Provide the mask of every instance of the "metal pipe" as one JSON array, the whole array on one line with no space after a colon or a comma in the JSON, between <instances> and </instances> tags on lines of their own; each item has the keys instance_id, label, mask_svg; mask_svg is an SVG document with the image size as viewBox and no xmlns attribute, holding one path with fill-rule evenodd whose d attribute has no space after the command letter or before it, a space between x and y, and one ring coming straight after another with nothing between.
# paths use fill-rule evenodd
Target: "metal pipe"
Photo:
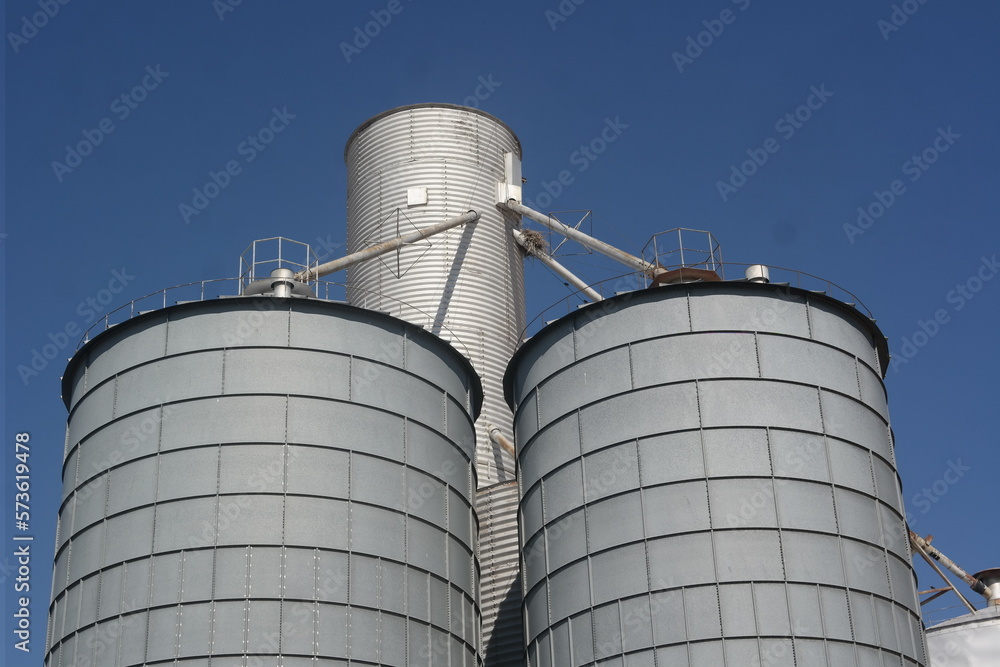
<instances>
[{"instance_id":1,"label":"metal pipe","mask_svg":"<svg viewBox=\"0 0 1000 667\"><path fill-rule=\"evenodd\" d=\"M553 217L534 210L512 199L506 203L508 208L529 218L568 238L574 240L591 249L601 253L629 267L640 270L652 278L665 270L640 258L612 246L573 228L569 227Z\"/></svg>"},{"instance_id":2,"label":"metal pipe","mask_svg":"<svg viewBox=\"0 0 1000 667\"><path fill-rule=\"evenodd\" d=\"M513 235L517 243L529 254L538 259L559 276L571 284L592 301L596 302L604 300L602 296L556 260L552 256L528 241L522 232L517 229L512 229Z\"/></svg>"},{"instance_id":3,"label":"metal pipe","mask_svg":"<svg viewBox=\"0 0 1000 667\"><path fill-rule=\"evenodd\" d=\"M955 590L953 584L942 588L927 590L929 591L918 591L918 595L934 593L931 596L920 601L920 605L923 606L944 595L948 592Z\"/></svg>"},{"instance_id":4,"label":"metal pipe","mask_svg":"<svg viewBox=\"0 0 1000 667\"><path fill-rule=\"evenodd\" d=\"M490 439L493 443L499 446L509 453L512 456L516 458L516 453L514 445L503 434L499 427L491 424L486 424Z\"/></svg>"},{"instance_id":5,"label":"metal pipe","mask_svg":"<svg viewBox=\"0 0 1000 667\"><path fill-rule=\"evenodd\" d=\"M976 592L983 596L986 600L990 600L990 591L983 582L969 574L952 561L937 549L932 546L925 540L911 530L910 529L909 534L910 541L919 548L922 553L939 562L949 570L968 584Z\"/></svg>"},{"instance_id":6,"label":"metal pipe","mask_svg":"<svg viewBox=\"0 0 1000 667\"><path fill-rule=\"evenodd\" d=\"M949 589L953 591L962 601L964 605L968 608L970 612L976 612L975 608L968 600L954 585L925 551L920 545L914 542L913 545L918 554L926 561L931 568L935 570L947 585ZM921 606L929 601L930 600L921 601Z\"/></svg>"},{"instance_id":7,"label":"metal pipe","mask_svg":"<svg viewBox=\"0 0 1000 667\"><path fill-rule=\"evenodd\" d=\"M361 262L380 256L407 244L413 243L466 223L477 221L480 217L479 211L471 210L461 215L414 231L377 244L323 264L300 272L295 276L297 280L307 282L335 272L349 268Z\"/></svg>"}]
</instances>

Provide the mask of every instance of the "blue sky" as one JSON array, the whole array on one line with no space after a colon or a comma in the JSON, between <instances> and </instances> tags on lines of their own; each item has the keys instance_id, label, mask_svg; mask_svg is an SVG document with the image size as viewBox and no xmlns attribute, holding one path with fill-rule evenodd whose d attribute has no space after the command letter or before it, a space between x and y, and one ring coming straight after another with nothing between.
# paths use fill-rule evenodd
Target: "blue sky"
<instances>
[{"instance_id":1,"label":"blue sky","mask_svg":"<svg viewBox=\"0 0 1000 667\"><path fill-rule=\"evenodd\" d=\"M5 20L5 320L4 503L13 506L14 433L31 433L32 654L14 652L9 629L3 633L8 665L37 665L42 660L65 418L58 379L77 342L66 335L130 300L171 285L237 275L240 252L254 239L281 235L313 244L333 258L346 238L344 143L358 124L387 108L421 102L472 103L508 123L524 144L525 196L553 211L593 210L593 234L637 254L654 233L680 226L711 230L722 243L725 260L787 266L829 279L859 296L887 335L897 362L887 379L899 467L914 528L971 571L1000 565L988 517L1000 457L995 426L1000 318L1000 242L995 201L1000 159L996 83L1000 5L986 0L952 3L936 0L768 3L757 0L620 3L572 0L491 4L402 0L366 2L191 0L180 2L9 0ZM568 294L559 281L535 265L529 267L529 319ZM181 209L232 160L239 169L196 216ZM564 263L593 281L609 278L616 270L594 257L569 256ZM4 572L11 570L12 511L4 510ZM268 125L281 127L270 143L255 147L246 139ZM47 344L55 359L36 359L37 374L19 374ZM12 574L2 583L10 614L13 608ZM939 584L920 563L921 589ZM930 608L955 604L950 596Z\"/></svg>"}]
</instances>

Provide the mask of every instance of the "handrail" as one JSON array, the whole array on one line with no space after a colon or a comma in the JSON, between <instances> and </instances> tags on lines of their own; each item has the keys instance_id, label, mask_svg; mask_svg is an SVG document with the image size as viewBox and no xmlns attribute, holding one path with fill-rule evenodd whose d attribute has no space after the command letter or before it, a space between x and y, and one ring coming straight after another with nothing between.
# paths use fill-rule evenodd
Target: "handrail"
<instances>
[{"instance_id":1,"label":"handrail","mask_svg":"<svg viewBox=\"0 0 1000 667\"><path fill-rule=\"evenodd\" d=\"M810 291L821 291L842 302L852 305L863 314L874 321L874 316L855 294L831 281L800 270L772 265L762 264L770 270L770 283L785 284ZM652 283L641 270L618 275L595 283L591 283L590 287L606 298L613 296L618 292L647 288ZM578 299L585 300L578 289L573 291L539 312L525 327L519 338L523 340L528 333L547 313L564 306L567 314L572 310L572 301ZM762 265L761 263L717 262L718 267L742 267L741 276L746 267ZM679 265L662 265L662 269L692 268ZM736 280L725 280L722 282L745 282L744 278ZM627 281L624 290L618 288L623 281Z\"/></svg>"},{"instance_id":2,"label":"handrail","mask_svg":"<svg viewBox=\"0 0 1000 667\"><path fill-rule=\"evenodd\" d=\"M177 294L180 290L191 289L193 293L189 299L175 299L175 301L203 301L214 298L239 296L242 277L204 280L168 287L137 298L109 312L95 322L85 331L76 347L76 351L99 333L148 311L168 307L168 293ZM798 270L765 264L771 273L771 283L786 283L802 289L827 292L834 298L846 303L851 303L869 318L874 320L872 313L856 295L829 280ZM614 296L615 292L636 290L648 287L651 281L641 270L620 275L589 285L604 298ZM462 346L460 339L439 319L404 301L353 285L350 288L391 300L426 316L430 325L440 325L451 337L454 345ZM542 318L556 307L565 306L567 314L571 310L570 303L575 298L579 298L580 290L575 290L538 313L520 333L519 339L524 339L530 329ZM330 301L345 301L330 297L332 292L347 288L347 284L331 281L316 281L311 284L319 300ZM720 262L719 266L746 267L760 265L759 263ZM229 293L223 293L222 287L232 284L235 288ZM147 308L139 309L148 300L156 300ZM670 270L681 266L662 266ZM627 281L623 287L622 281Z\"/></svg>"},{"instance_id":3,"label":"handrail","mask_svg":"<svg viewBox=\"0 0 1000 667\"><path fill-rule=\"evenodd\" d=\"M137 298L109 312L92 324L83 334L75 349L77 352L94 337L116 325L127 321L139 315L166 307L180 302L204 301L216 298L239 298L239 291L243 277L204 280L167 287ZM467 347L461 342L461 338L448 328L445 323L419 308L402 300L356 286L351 286L352 290L357 290L389 300L411 309L427 317L429 325L438 325L449 334L451 344L459 348L466 357L470 356ZM344 299L331 298L331 294L347 288L347 284L329 281L311 281L310 285L316 294L317 300L345 303ZM189 288L191 299L173 298L173 304L168 304L168 293L183 297L179 292ZM233 285L236 289L230 292L222 289L226 285ZM149 307L140 309L143 303L149 301Z\"/></svg>"}]
</instances>

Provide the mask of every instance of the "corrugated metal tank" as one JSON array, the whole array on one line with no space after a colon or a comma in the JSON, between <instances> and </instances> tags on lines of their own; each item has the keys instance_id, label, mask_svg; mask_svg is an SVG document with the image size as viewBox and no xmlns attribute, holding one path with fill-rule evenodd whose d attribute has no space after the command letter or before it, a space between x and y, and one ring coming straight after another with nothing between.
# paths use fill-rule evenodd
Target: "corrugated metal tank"
<instances>
[{"instance_id":1,"label":"corrugated metal tank","mask_svg":"<svg viewBox=\"0 0 1000 667\"><path fill-rule=\"evenodd\" d=\"M522 594L520 578L517 509L519 498L517 482L504 482L479 490L477 497L477 504L480 527L479 543L481 576L481 601L483 612L483 633L482 644L487 666L507 667L524 663L524 639L521 614Z\"/></svg>"},{"instance_id":2,"label":"corrugated metal tank","mask_svg":"<svg viewBox=\"0 0 1000 667\"><path fill-rule=\"evenodd\" d=\"M504 152L521 158L521 144L511 129L495 117L475 109L445 104L421 104L392 109L366 121L351 135L345 150L348 178L348 253L360 250L374 243L475 210L481 214L479 221L439 234L373 261L364 262L348 270L347 297L352 304L381 310L424 327L449 341L470 360L483 383L483 407L477 426L477 472L480 489L515 478L513 457L490 441L487 424L492 424L509 436L512 432L512 414L503 397L502 377L525 327L525 304L522 254L512 240L511 229L520 225L517 217L496 207L497 183L506 179ZM493 579L484 592L484 651L493 635L493 618L505 627L520 626L520 606L498 608L516 590L496 588L507 579ZM480 549L482 558L501 570L517 569L516 552L504 551L510 561L500 562L504 556L492 553L493 542L489 537ZM504 518L494 512L492 522L511 525L517 522L513 504ZM498 662L487 649L486 664L517 665L513 662Z\"/></svg>"},{"instance_id":3,"label":"corrugated metal tank","mask_svg":"<svg viewBox=\"0 0 1000 667\"><path fill-rule=\"evenodd\" d=\"M171 664L189 666L282 665L478 665L479 624L473 421L481 400L481 388L469 364L447 344L410 323L343 304L314 300L247 297L182 304L136 317L96 337L71 360L62 385L69 416L46 665L62 666Z\"/></svg>"},{"instance_id":4,"label":"corrugated metal tank","mask_svg":"<svg viewBox=\"0 0 1000 667\"><path fill-rule=\"evenodd\" d=\"M383 240L475 210L481 213L480 220L429 238L373 261L364 262L348 270L347 300L354 305L381 310L422 326L448 340L471 360L484 385L484 403L477 430L477 467L480 487L514 478L513 458L492 444L483 425L491 422L510 435L512 415L503 398L502 377L525 326L525 311L522 256L512 240L511 229L519 224L514 215L501 213L495 204L497 183L505 180L504 152L521 157L520 141L502 121L475 109L444 104L422 104L392 109L365 122L350 137L345 152L348 174L348 252L353 252ZM418 189L414 201L407 198L411 189Z\"/></svg>"},{"instance_id":5,"label":"corrugated metal tank","mask_svg":"<svg viewBox=\"0 0 1000 667\"><path fill-rule=\"evenodd\" d=\"M888 357L885 338L873 323L853 308L824 295L774 284L726 282L674 285L628 293L582 309L545 328L518 351L506 376L507 399L516 407L515 428L522 493L520 513L528 659L532 666L607 665L789 665L842 667L852 665L925 665L925 648L882 379Z\"/></svg>"},{"instance_id":6,"label":"corrugated metal tank","mask_svg":"<svg viewBox=\"0 0 1000 667\"><path fill-rule=\"evenodd\" d=\"M1000 606L990 606L976 612L961 616L928 628L926 632L929 661L929 667L995 667L1000 657Z\"/></svg>"}]
</instances>

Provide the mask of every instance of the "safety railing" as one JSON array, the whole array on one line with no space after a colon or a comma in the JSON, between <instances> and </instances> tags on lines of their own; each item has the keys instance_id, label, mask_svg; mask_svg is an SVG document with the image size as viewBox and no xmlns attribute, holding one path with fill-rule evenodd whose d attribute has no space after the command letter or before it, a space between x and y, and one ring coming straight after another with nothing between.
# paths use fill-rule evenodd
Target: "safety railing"
<instances>
[{"instance_id":1,"label":"safety railing","mask_svg":"<svg viewBox=\"0 0 1000 667\"><path fill-rule=\"evenodd\" d=\"M769 282L773 284L786 285L813 292L823 293L846 304L854 307L867 317L874 320L873 314L855 294L829 280L799 270L757 263L718 262L715 270L722 279L724 268L729 268L730 275L740 275L739 279L731 279L723 282L746 282L745 273L746 269L752 266L766 266L770 274ZM588 302L579 290L574 291L544 309L530 321L522 333L521 338L532 335L545 324L571 312ZM642 272L636 271L620 275L589 285L605 299L619 294L646 288L652 285L652 279ZM690 266L661 264L660 268L669 271Z\"/></svg>"}]
</instances>

